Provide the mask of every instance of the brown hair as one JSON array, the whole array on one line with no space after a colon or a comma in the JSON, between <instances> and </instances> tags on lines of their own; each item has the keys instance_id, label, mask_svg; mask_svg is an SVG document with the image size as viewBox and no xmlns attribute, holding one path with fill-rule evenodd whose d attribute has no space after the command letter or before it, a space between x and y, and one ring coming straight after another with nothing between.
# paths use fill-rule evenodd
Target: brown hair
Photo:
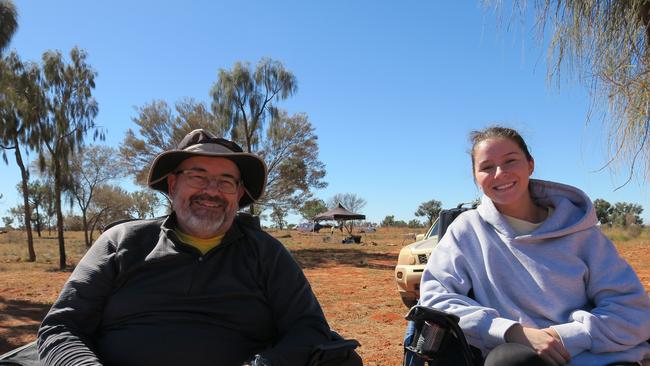
<instances>
[{"instance_id":1,"label":"brown hair","mask_svg":"<svg viewBox=\"0 0 650 366\"><path fill-rule=\"evenodd\" d=\"M501 138L508 139L516 143L525 155L528 161L532 161L533 159L525 142L521 135L515 130L510 128L494 125L481 130L477 130L470 132L469 139L472 145L470 153L472 161L472 172L474 172L475 159L474 155L477 145L483 141L493 138Z\"/></svg>"}]
</instances>

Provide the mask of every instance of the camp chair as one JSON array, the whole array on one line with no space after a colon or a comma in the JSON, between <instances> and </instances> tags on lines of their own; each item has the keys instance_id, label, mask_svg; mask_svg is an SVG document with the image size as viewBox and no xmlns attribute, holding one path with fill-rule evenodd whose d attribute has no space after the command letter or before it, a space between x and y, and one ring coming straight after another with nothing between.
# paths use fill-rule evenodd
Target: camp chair
<instances>
[{"instance_id":1,"label":"camp chair","mask_svg":"<svg viewBox=\"0 0 650 366\"><path fill-rule=\"evenodd\" d=\"M36 341L34 341L25 345L10 351L0 356L0 366L40 366Z\"/></svg>"},{"instance_id":2,"label":"camp chair","mask_svg":"<svg viewBox=\"0 0 650 366\"><path fill-rule=\"evenodd\" d=\"M317 346L313 350L310 360L307 366L363 366L362 360L355 350L360 345L355 339L346 340L337 333L331 330L331 341ZM39 360L36 340L23 346L10 351L0 356L0 366L42 366Z\"/></svg>"},{"instance_id":3,"label":"camp chair","mask_svg":"<svg viewBox=\"0 0 650 366\"><path fill-rule=\"evenodd\" d=\"M360 345L359 342L353 339L347 340L334 331L331 331L331 336L332 340L330 342L316 346L309 361L308 366L362 366L363 362L359 355L356 353L355 349Z\"/></svg>"},{"instance_id":4,"label":"camp chair","mask_svg":"<svg viewBox=\"0 0 650 366\"><path fill-rule=\"evenodd\" d=\"M444 353L449 351L446 343L451 343L451 349L459 355L465 358L467 349L470 355L476 353L467 344L461 329L457 325L459 320L456 316L432 309L416 305L409 312L406 318L409 322L407 326L403 366L422 366L428 359L429 365L435 365L433 359L440 359ZM438 219L438 240L441 240L450 224L463 212L477 207L477 202L461 203L454 208L441 210ZM473 365L466 360L473 360L470 358L465 360L465 365ZM468 296L473 297L471 290ZM457 353L459 348L461 353Z\"/></svg>"},{"instance_id":5,"label":"camp chair","mask_svg":"<svg viewBox=\"0 0 650 366\"><path fill-rule=\"evenodd\" d=\"M467 342L463 332L458 324L459 318L455 315L424 306L417 305L412 307L406 317L413 331L407 339L408 343L404 343L405 351L403 366L410 366L423 365L427 363L431 366L442 365L475 366L483 364L479 350L470 346Z\"/></svg>"}]
</instances>

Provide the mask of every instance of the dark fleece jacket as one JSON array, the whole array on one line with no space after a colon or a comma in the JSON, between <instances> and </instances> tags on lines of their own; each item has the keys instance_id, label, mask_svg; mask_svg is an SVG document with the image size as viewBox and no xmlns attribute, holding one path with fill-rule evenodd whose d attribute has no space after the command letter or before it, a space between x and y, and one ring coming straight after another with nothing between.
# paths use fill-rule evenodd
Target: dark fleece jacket
<instances>
[{"instance_id":1,"label":"dark fleece jacket","mask_svg":"<svg viewBox=\"0 0 650 366\"><path fill-rule=\"evenodd\" d=\"M131 221L114 226L100 236L77 266L40 327L38 343L40 357L44 365L213 365L238 366L258 352L276 366L293 366L306 364L313 346L329 341L329 328L319 304L299 266L280 242L239 216L219 245L203 255L196 249L181 242L174 233L175 219L174 215L167 218Z\"/></svg>"}]
</instances>

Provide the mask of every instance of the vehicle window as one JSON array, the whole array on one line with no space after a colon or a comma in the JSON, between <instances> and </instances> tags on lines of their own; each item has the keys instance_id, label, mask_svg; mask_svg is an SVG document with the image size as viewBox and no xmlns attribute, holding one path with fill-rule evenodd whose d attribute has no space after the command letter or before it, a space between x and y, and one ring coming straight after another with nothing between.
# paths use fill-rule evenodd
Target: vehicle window
<instances>
[{"instance_id":1,"label":"vehicle window","mask_svg":"<svg viewBox=\"0 0 650 366\"><path fill-rule=\"evenodd\" d=\"M427 239L431 237L432 236L437 235L438 231L439 221L437 218L436 220L428 231L425 236L425 239Z\"/></svg>"}]
</instances>

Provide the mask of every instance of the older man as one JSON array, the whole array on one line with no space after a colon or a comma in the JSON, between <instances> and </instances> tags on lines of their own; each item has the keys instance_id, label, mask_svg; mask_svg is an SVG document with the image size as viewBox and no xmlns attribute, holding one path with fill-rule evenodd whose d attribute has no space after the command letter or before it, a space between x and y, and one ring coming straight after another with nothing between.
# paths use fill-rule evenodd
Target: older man
<instances>
[{"instance_id":1,"label":"older man","mask_svg":"<svg viewBox=\"0 0 650 366\"><path fill-rule=\"evenodd\" d=\"M247 362L254 364L298 366L306 364L314 347L330 340L330 331L319 304L297 263L279 242L261 230L251 217L236 214L239 208L251 204L262 195L266 181L266 166L258 156L244 152L235 143L216 137L205 130L195 130L188 134L176 149L162 153L154 161L149 174L149 186L169 195L174 212L166 218L130 221L111 227L100 236L76 268L41 325L38 341L39 354L43 365L241 365Z\"/></svg>"}]
</instances>

